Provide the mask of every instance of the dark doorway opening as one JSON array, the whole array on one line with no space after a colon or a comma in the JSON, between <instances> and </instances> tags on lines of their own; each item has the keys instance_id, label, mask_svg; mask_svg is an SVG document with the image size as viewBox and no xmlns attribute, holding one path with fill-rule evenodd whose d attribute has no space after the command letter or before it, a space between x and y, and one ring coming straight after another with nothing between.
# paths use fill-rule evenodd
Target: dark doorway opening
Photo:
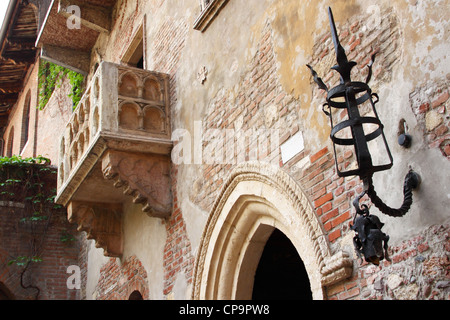
<instances>
[{"instance_id":1,"label":"dark doorway opening","mask_svg":"<svg viewBox=\"0 0 450 320\"><path fill-rule=\"evenodd\" d=\"M252 299L257 300L267 299L274 300L312 300L312 294L309 279L303 263L295 248L289 239L279 230L275 229L266 244L259 262L255 275Z\"/></svg>"},{"instance_id":2,"label":"dark doorway opening","mask_svg":"<svg viewBox=\"0 0 450 320\"><path fill-rule=\"evenodd\" d=\"M143 298L140 292L136 290L132 292L129 297L129 300L143 300Z\"/></svg>"}]
</instances>

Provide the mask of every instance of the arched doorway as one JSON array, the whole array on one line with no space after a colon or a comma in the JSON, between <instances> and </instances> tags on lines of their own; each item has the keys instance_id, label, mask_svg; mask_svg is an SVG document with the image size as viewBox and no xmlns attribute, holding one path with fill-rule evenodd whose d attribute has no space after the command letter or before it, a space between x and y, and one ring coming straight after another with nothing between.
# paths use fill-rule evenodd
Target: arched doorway
<instances>
[{"instance_id":1,"label":"arched doorway","mask_svg":"<svg viewBox=\"0 0 450 320\"><path fill-rule=\"evenodd\" d=\"M275 229L269 238L265 246L255 273L252 297L253 300L262 300L266 299L273 300L312 300L312 294L309 279L304 264L292 242L279 230Z\"/></svg>"},{"instance_id":2,"label":"arched doorway","mask_svg":"<svg viewBox=\"0 0 450 320\"><path fill-rule=\"evenodd\" d=\"M233 299L252 299L257 269L267 243L276 229L288 238L303 263L309 284L309 288L314 299L324 299L324 287L335 283L351 276L353 263L348 254L341 251L332 254L326 235L309 201L297 183L286 173L277 167L257 162L249 162L236 167L225 182L221 191L213 206L203 232L194 269L193 289L192 298L204 300Z\"/></svg>"}]
</instances>

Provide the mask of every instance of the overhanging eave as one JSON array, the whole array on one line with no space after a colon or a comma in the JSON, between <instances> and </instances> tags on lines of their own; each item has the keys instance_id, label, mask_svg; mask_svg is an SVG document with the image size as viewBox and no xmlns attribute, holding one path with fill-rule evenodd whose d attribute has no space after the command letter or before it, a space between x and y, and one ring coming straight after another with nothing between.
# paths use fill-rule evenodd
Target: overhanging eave
<instances>
[{"instance_id":1,"label":"overhanging eave","mask_svg":"<svg viewBox=\"0 0 450 320\"><path fill-rule=\"evenodd\" d=\"M95 44L100 33L105 32L109 32L111 24L111 16L112 8L117 0L53 0L46 15L45 20L36 41L36 47L41 48L41 57L45 59L69 68L75 70L80 70L84 73L88 72L89 65L86 66L86 56L90 56L91 51ZM80 57L79 62L75 57Z\"/></svg>"}]
</instances>

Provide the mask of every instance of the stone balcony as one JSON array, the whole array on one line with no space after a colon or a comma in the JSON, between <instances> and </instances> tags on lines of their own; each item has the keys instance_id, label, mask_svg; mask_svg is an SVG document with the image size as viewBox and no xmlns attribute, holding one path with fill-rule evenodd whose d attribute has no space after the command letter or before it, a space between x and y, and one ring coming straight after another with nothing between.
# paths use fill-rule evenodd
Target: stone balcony
<instances>
[{"instance_id":1,"label":"stone balcony","mask_svg":"<svg viewBox=\"0 0 450 320\"><path fill-rule=\"evenodd\" d=\"M58 169L58 188L56 202L67 207L69 221L77 223L79 230L87 232L89 238L95 239L97 246L103 248L107 256L122 256L122 213L124 203L131 201L142 206L142 211L152 217L165 218L171 214L172 206L170 171L170 154L172 150L169 102L169 80L167 75L105 62L102 61L66 127L60 142Z\"/></svg>"}]
</instances>

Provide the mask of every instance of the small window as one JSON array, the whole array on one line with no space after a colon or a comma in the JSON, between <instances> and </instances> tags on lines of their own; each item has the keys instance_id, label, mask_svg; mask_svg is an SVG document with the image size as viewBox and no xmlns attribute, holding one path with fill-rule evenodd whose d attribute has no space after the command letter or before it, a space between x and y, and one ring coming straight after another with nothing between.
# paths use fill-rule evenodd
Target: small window
<instances>
[{"instance_id":1,"label":"small window","mask_svg":"<svg viewBox=\"0 0 450 320\"><path fill-rule=\"evenodd\" d=\"M22 117L22 134L20 144L20 152L22 152L25 146L28 141L29 135L30 112L31 97L31 93L32 92L28 91L25 101Z\"/></svg>"},{"instance_id":2,"label":"small window","mask_svg":"<svg viewBox=\"0 0 450 320\"><path fill-rule=\"evenodd\" d=\"M12 157L13 153L14 135L14 126L12 126L9 132L7 146L7 152L6 156L8 157Z\"/></svg>"},{"instance_id":3,"label":"small window","mask_svg":"<svg viewBox=\"0 0 450 320\"><path fill-rule=\"evenodd\" d=\"M121 60L124 63L132 67L141 68L139 69L144 69L144 60L145 62L144 55L144 26L142 25L137 31L128 49L123 56Z\"/></svg>"},{"instance_id":4,"label":"small window","mask_svg":"<svg viewBox=\"0 0 450 320\"><path fill-rule=\"evenodd\" d=\"M228 0L200 0L200 14L197 18L194 23L194 29L202 32L206 30L215 17L219 14L220 10L227 4Z\"/></svg>"}]
</instances>

